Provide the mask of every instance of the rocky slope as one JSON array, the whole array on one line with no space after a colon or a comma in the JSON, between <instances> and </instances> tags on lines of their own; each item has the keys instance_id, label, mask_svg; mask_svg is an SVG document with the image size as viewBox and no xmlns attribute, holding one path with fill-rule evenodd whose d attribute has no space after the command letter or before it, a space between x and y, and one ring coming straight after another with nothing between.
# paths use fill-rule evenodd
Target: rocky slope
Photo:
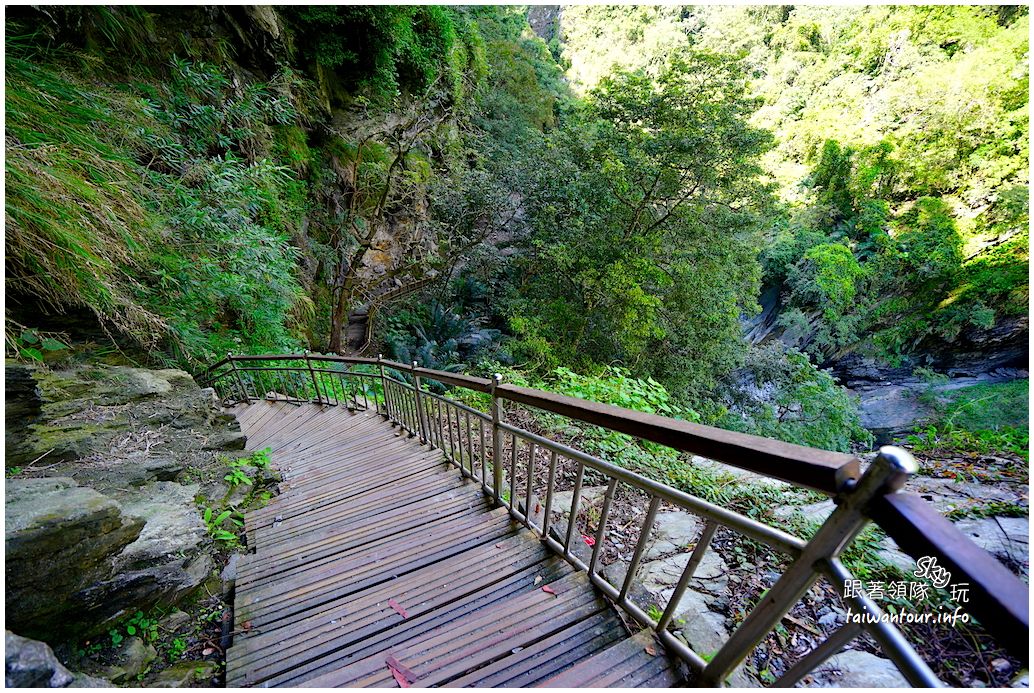
<instances>
[{"instance_id":1,"label":"rocky slope","mask_svg":"<svg viewBox=\"0 0 1034 693\"><path fill-rule=\"evenodd\" d=\"M76 651L75 644L119 626L134 613L164 610L188 600L203 584L219 595L223 591L219 574L225 556L212 540L201 509L244 500L239 489L225 479L228 461L242 455L245 440L233 415L223 411L211 390L201 389L186 372L103 365L77 365L59 369L7 362L7 406L5 535L6 625L11 632L53 644L59 653ZM77 665L115 679L126 678L126 670L80 660ZM138 648L149 654L155 650L141 641ZM152 657L134 676L145 672Z\"/></svg>"}]
</instances>

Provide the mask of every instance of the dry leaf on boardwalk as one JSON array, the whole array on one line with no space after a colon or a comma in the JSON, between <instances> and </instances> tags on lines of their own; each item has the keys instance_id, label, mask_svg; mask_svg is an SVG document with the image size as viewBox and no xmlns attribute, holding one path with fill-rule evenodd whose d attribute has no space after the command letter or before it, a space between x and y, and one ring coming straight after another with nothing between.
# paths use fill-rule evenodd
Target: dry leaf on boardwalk
<instances>
[{"instance_id":1,"label":"dry leaf on boardwalk","mask_svg":"<svg viewBox=\"0 0 1034 693\"><path fill-rule=\"evenodd\" d=\"M392 598L389 598L388 603L389 606L405 619L409 619L409 615L405 608L400 605L397 601Z\"/></svg>"}]
</instances>

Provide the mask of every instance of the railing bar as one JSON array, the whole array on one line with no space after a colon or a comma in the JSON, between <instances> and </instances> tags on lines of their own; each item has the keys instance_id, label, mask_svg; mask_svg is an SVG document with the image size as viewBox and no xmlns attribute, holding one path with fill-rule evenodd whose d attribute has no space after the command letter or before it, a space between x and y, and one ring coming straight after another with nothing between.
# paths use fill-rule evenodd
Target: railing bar
<instances>
[{"instance_id":1,"label":"railing bar","mask_svg":"<svg viewBox=\"0 0 1034 693\"><path fill-rule=\"evenodd\" d=\"M794 557L799 556L805 544L802 539L693 496L571 448L502 422L498 425L506 431L518 433L544 447L585 465L608 476L617 478L694 513L736 529L747 536Z\"/></svg>"},{"instance_id":2,"label":"railing bar","mask_svg":"<svg viewBox=\"0 0 1034 693\"><path fill-rule=\"evenodd\" d=\"M459 456L459 465L461 472L465 471L464 465L463 454L462 427L459 416L460 410L454 407L453 411L455 415L456 431L457 448Z\"/></svg>"},{"instance_id":3,"label":"railing bar","mask_svg":"<svg viewBox=\"0 0 1034 693\"><path fill-rule=\"evenodd\" d=\"M473 450L474 444L472 434L472 428L469 413L465 413L466 432L467 436L468 454L468 464L470 473L472 478L476 478L476 473L474 467L474 459Z\"/></svg>"},{"instance_id":4,"label":"railing bar","mask_svg":"<svg viewBox=\"0 0 1034 693\"><path fill-rule=\"evenodd\" d=\"M773 684L772 688L793 688L799 680L820 665L830 657L838 652L862 633L864 629L859 623L845 623L820 644L795 663Z\"/></svg>"},{"instance_id":5,"label":"railing bar","mask_svg":"<svg viewBox=\"0 0 1034 693\"><path fill-rule=\"evenodd\" d=\"M532 506L533 478L535 466L536 443L528 440L529 459L527 467L527 474L525 506L525 524L530 530L532 527L531 519L532 513Z\"/></svg>"},{"instance_id":6,"label":"railing bar","mask_svg":"<svg viewBox=\"0 0 1034 693\"><path fill-rule=\"evenodd\" d=\"M860 612L870 614L875 623L865 625L867 631L878 643L885 653L895 664L911 685L918 687L942 687L942 683L926 663L917 653L901 632L890 623L882 620L882 610L865 593L857 593L848 597ZM827 559L820 568L834 585L843 585L853 577L839 559Z\"/></svg>"},{"instance_id":7,"label":"railing bar","mask_svg":"<svg viewBox=\"0 0 1034 693\"><path fill-rule=\"evenodd\" d=\"M643 523L641 527L639 537L635 549L619 594L619 600L625 599L642 558L648 538L652 530L660 503L660 498L656 496L651 496L650 503Z\"/></svg>"},{"instance_id":8,"label":"railing bar","mask_svg":"<svg viewBox=\"0 0 1034 693\"><path fill-rule=\"evenodd\" d=\"M509 501L509 505L511 509L516 508L516 501L515 497L516 487L516 476L519 444L517 435L515 433L512 437L511 458L510 488Z\"/></svg>"},{"instance_id":9,"label":"railing bar","mask_svg":"<svg viewBox=\"0 0 1034 693\"><path fill-rule=\"evenodd\" d=\"M564 546L564 555L570 557L570 547L576 525L579 507L580 497L584 474L585 465L579 462L579 467L572 493L572 504Z\"/></svg>"},{"instance_id":10,"label":"railing bar","mask_svg":"<svg viewBox=\"0 0 1034 693\"><path fill-rule=\"evenodd\" d=\"M673 618L679 603L687 588L689 582L695 573L703 558L717 529L718 525L715 521L709 521L705 525L691 556L679 580L657 625L657 630L665 630Z\"/></svg>"},{"instance_id":11,"label":"railing bar","mask_svg":"<svg viewBox=\"0 0 1034 693\"><path fill-rule=\"evenodd\" d=\"M484 420L478 419L479 432L480 436L480 451L479 449L481 464L481 479L482 485L487 491L487 472L486 449L486 440Z\"/></svg>"},{"instance_id":12,"label":"railing bar","mask_svg":"<svg viewBox=\"0 0 1034 693\"><path fill-rule=\"evenodd\" d=\"M436 399L432 401L436 414L436 424L438 443L438 449L442 451L444 455L445 450L444 431L442 421L442 403Z\"/></svg>"},{"instance_id":13,"label":"railing bar","mask_svg":"<svg viewBox=\"0 0 1034 693\"><path fill-rule=\"evenodd\" d=\"M601 512L588 570L591 575L594 572L603 544L605 537L606 525L618 481L616 478L612 478L608 486L604 499L604 503Z\"/></svg>"},{"instance_id":14,"label":"railing bar","mask_svg":"<svg viewBox=\"0 0 1034 693\"><path fill-rule=\"evenodd\" d=\"M388 421L395 425L397 414L397 405L395 399L394 384L388 379L384 379L384 387L386 395L386 408L388 412Z\"/></svg>"},{"instance_id":15,"label":"railing bar","mask_svg":"<svg viewBox=\"0 0 1034 693\"><path fill-rule=\"evenodd\" d=\"M456 465L456 456L451 417L451 413L449 409L449 403L443 402L444 405L445 423L448 429L450 452L450 460Z\"/></svg>"},{"instance_id":16,"label":"railing bar","mask_svg":"<svg viewBox=\"0 0 1034 693\"><path fill-rule=\"evenodd\" d=\"M542 536L547 538L551 522L552 506L554 494L555 479L555 475L558 458L558 453L551 450L547 483L547 490L544 509Z\"/></svg>"}]
</instances>

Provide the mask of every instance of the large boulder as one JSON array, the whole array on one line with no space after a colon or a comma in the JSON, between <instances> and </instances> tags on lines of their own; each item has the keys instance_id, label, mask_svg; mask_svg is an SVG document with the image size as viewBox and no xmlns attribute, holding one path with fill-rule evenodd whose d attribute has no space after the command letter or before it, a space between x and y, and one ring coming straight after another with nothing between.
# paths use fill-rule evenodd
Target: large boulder
<instances>
[{"instance_id":1,"label":"large boulder","mask_svg":"<svg viewBox=\"0 0 1034 693\"><path fill-rule=\"evenodd\" d=\"M72 687L108 688L112 686L109 681L69 671L55 656L50 647L45 643L16 635L10 631L5 632L5 683L7 688Z\"/></svg>"},{"instance_id":2,"label":"large boulder","mask_svg":"<svg viewBox=\"0 0 1034 693\"><path fill-rule=\"evenodd\" d=\"M140 535L145 521L124 514L118 503L91 489L79 487L71 478L16 478L6 480L5 531L6 623L22 632L41 637L65 630L65 621L78 619L76 611L81 605L69 598L83 590L110 577L115 556Z\"/></svg>"}]
</instances>

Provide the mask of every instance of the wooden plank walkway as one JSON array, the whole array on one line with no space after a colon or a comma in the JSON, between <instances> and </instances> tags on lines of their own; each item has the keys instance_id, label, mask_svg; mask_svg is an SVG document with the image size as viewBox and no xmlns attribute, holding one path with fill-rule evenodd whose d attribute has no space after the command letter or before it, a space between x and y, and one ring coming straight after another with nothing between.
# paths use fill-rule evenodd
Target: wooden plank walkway
<instances>
[{"instance_id":1,"label":"wooden plank walkway","mask_svg":"<svg viewBox=\"0 0 1034 693\"><path fill-rule=\"evenodd\" d=\"M396 675L415 686L483 687L548 686L671 686L677 682L676 668L649 632L631 636L614 608L601 598L584 575L545 548L532 533L512 521L505 508L493 508L476 482L466 480L434 449L401 434L379 415L320 405L260 402L236 410L250 450L272 448L274 465L283 473L282 494L245 518L250 552L240 560L236 585L234 642L227 654L227 686L398 686Z\"/></svg>"}]
</instances>

